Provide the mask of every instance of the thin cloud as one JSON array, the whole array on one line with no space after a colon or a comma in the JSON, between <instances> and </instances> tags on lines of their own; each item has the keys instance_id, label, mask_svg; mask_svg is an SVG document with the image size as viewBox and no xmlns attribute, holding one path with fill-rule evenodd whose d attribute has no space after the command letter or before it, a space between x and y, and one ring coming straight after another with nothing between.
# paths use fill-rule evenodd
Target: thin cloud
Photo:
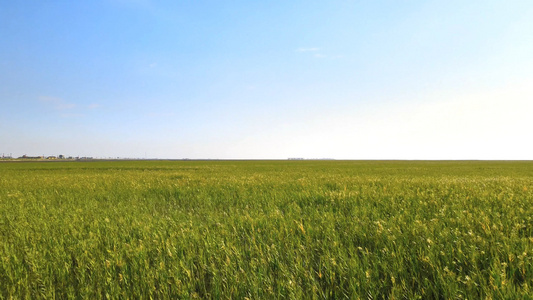
<instances>
[{"instance_id":1,"label":"thin cloud","mask_svg":"<svg viewBox=\"0 0 533 300\"><path fill-rule=\"evenodd\" d=\"M97 103L93 103L87 106L89 109L96 109L101 107L101 105Z\"/></svg>"},{"instance_id":2,"label":"thin cloud","mask_svg":"<svg viewBox=\"0 0 533 300\"><path fill-rule=\"evenodd\" d=\"M296 48L295 52L304 53L308 53L313 57L319 59L342 59L345 57L342 55L332 55L324 54L322 53L321 48L315 47L302 47L297 49Z\"/></svg>"},{"instance_id":3,"label":"thin cloud","mask_svg":"<svg viewBox=\"0 0 533 300\"><path fill-rule=\"evenodd\" d=\"M61 98L57 97L44 96L40 96L38 99L40 102L53 108L56 110L67 110L72 109L76 107L77 106L73 103L68 102Z\"/></svg>"},{"instance_id":4,"label":"thin cloud","mask_svg":"<svg viewBox=\"0 0 533 300\"><path fill-rule=\"evenodd\" d=\"M60 116L63 118L73 119L77 119L83 117L84 115L85 114L75 113L62 113Z\"/></svg>"}]
</instances>

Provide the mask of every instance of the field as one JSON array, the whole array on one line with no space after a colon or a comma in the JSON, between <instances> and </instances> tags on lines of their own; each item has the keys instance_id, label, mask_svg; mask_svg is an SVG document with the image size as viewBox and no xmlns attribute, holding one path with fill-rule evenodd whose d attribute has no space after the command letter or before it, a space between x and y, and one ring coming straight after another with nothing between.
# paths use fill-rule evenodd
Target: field
<instances>
[{"instance_id":1,"label":"field","mask_svg":"<svg viewBox=\"0 0 533 300\"><path fill-rule=\"evenodd\" d=\"M533 292L533 162L290 161L95 161L87 162L0 162L0 298L164 299L199 298L269 299L274 298L317 299L361 298L366 299L531 299Z\"/></svg>"}]
</instances>

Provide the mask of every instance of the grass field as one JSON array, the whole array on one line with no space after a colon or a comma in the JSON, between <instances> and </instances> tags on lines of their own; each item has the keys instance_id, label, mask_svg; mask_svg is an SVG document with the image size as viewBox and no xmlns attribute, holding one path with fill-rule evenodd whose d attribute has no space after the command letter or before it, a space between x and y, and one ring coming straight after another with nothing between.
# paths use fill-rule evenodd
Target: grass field
<instances>
[{"instance_id":1,"label":"grass field","mask_svg":"<svg viewBox=\"0 0 533 300\"><path fill-rule=\"evenodd\" d=\"M316 299L329 298L417 299L531 299L533 292L533 162L294 161L96 161L92 162L0 162L0 295L1 299L78 298L88 299L205 298L263 299L274 298Z\"/></svg>"}]
</instances>

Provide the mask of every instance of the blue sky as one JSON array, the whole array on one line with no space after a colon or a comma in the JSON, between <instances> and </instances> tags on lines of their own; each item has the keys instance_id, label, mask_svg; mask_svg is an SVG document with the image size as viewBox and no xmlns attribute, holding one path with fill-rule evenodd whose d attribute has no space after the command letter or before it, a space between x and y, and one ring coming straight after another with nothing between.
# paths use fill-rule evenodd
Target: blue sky
<instances>
[{"instance_id":1,"label":"blue sky","mask_svg":"<svg viewBox=\"0 0 533 300\"><path fill-rule=\"evenodd\" d=\"M533 125L533 6L531 1L161 1L142 0L30 1L0 1L0 154L59 155L106 157L192 158L286 158L291 157L353 159L533 159L531 132Z\"/></svg>"}]
</instances>

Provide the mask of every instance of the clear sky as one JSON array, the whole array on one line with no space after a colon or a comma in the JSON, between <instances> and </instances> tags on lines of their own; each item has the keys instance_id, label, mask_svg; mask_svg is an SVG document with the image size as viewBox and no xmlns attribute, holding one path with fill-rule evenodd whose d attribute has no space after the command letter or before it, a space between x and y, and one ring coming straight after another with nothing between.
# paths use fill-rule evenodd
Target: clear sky
<instances>
[{"instance_id":1,"label":"clear sky","mask_svg":"<svg viewBox=\"0 0 533 300\"><path fill-rule=\"evenodd\" d=\"M0 154L55 155L107 157L155 158L284 159L290 157L350 159L533 159L533 0L365 1L336 0L326 1L297 0L293 1L202 1L108 0L80 1L0 1Z\"/></svg>"}]
</instances>

